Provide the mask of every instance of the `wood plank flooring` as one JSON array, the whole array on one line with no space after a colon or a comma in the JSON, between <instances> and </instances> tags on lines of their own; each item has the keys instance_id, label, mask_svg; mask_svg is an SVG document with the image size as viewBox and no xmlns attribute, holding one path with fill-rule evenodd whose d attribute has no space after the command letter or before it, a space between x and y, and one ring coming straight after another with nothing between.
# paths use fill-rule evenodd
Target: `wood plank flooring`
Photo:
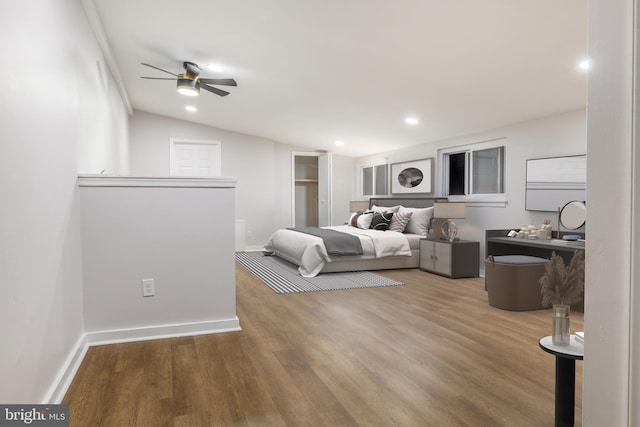
<instances>
[{"instance_id":1,"label":"wood plank flooring","mask_svg":"<svg viewBox=\"0 0 640 427\"><path fill-rule=\"evenodd\" d=\"M91 347L63 402L70 405L71 426L295 426L510 426L553 426L554 417L555 358L538 347L539 338L551 333L551 311L514 312L499 310L488 305L483 279L447 279L417 270L384 271L380 274L407 284L403 286L278 295L237 264L237 311L243 331L238 332ZM581 426L582 362L576 362L576 426ZM583 313L571 314L572 330L583 330Z\"/></svg>"}]
</instances>

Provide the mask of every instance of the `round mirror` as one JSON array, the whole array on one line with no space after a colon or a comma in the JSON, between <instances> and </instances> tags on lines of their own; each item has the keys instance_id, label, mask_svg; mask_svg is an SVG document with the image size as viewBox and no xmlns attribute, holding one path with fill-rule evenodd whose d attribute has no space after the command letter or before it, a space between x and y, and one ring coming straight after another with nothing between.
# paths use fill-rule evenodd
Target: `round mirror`
<instances>
[{"instance_id":1,"label":"round mirror","mask_svg":"<svg viewBox=\"0 0 640 427\"><path fill-rule=\"evenodd\" d=\"M560 216L560 221L563 227L569 230L575 230L581 227L585 224L586 218L586 203L579 201L571 201L564 205L560 211L559 218Z\"/></svg>"}]
</instances>

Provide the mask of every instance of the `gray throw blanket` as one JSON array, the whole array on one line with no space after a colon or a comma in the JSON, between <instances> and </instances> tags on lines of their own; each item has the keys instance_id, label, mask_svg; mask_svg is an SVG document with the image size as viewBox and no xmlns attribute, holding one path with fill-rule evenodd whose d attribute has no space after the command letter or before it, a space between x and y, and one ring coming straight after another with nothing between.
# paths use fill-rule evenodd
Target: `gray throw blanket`
<instances>
[{"instance_id":1,"label":"gray throw blanket","mask_svg":"<svg viewBox=\"0 0 640 427\"><path fill-rule=\"evenodd\" d=\"M356 236L330 229L314 227L293 227L287 229L299 232L316 236L322 238L325 244L326 250L329 255L362 255L363 251L360 239Z\"/></svg>"}]
</instances>

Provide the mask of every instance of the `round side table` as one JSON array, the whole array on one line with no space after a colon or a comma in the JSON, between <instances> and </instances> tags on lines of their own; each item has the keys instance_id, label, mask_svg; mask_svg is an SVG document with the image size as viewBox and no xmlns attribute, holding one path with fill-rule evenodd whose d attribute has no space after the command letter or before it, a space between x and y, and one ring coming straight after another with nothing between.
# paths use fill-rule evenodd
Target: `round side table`
<instances>
[{"instance_id":1,"label":"round side table","mask_svg":"<svg viewBox=\"0 0 640 427\"><path fill-rule=\"evenodd\" d=\"M577 340L575 335L571 335L570 344L562 346L552 344L552 336L546 336L540 339L539 344L540 348L545 351L556 356L556 373L555 396L555 426L558 427L574 426L575 406L575 360L583 360L584 352L584 346L582 342Z\"/></svg>"}]
</instances>

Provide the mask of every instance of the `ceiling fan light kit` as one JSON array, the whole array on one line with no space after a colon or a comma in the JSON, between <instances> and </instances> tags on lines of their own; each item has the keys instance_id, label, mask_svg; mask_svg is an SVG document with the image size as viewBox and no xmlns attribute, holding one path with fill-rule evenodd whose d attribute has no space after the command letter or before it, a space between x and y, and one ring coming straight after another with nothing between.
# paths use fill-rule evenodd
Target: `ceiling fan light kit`
<instances>
[{"instance_id":1,"label":"ceiling fan light kit","mask_svg":"<svg viewBox=\"0 0 640 427\"><path fill-rule=\"evenodd\" d=\"M201 88L220 96L225 96L230 93L226 91L210 85L238 86L234 79L200 78L199 76L201 69L195 63L189 62L183 62L183 67L186 71L179 75L149 64L141 63L143 65L163 72L174 76L174 78L142 77L144 79L167 80L177 80L177 91L181 94L188 96L197 96Z\"/></svg>"},{"instance_id":2,"label":"ceiling fan light kit","mask_svg":"<svg viewBox=\"0 0 640 427\"><path fill-rule=\"evenodd\" d=\"M192 80L188 78L179 78L184 75L181 74L178 79L177 84L177 91L181 94L188 96L198 96L200 89L200 83L196 80Z\"/></svg>"}]
</instances>

